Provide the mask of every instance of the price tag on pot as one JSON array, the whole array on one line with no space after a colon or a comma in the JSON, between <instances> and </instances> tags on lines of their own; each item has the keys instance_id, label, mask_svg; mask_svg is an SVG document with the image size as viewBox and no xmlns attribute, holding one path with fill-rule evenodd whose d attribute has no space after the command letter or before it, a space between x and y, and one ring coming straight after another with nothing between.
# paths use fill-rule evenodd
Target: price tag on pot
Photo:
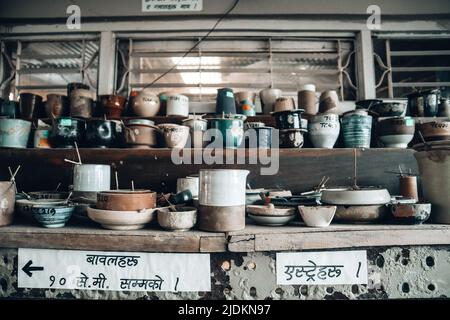
<instances>
[{"instance_id":1,"label":"price tag on pot","mask_svg":"<svg viewBox=\"0 0 450 320\"><path fill-rule=\"evenodd\" d=\"M191 291L211 291L210 264L210 254L146 253L130 252L77 251L71 250L25 249L19 248L18 255L18 287L23 288L45 288L68 289L97 290L132 291L166 291L170 292Z\"/></svg>"},{"instance_id":2,"label":"price tag on pot","mask_svg":"<svg viewBox=\"0 0 450 320\"><path fill-rule=\"evenodd\" d=\"M366 251L333 251L329 252L309 252L287 253L277 253L276 260L277 285L292 285L297 284L302 285L306 284L317 285L357 284L367 284L367 256Z\"/></svg>"},{"instance_id":3,"label":"price tag on pot","mask_svg":"<svg viewBox=\"0 0 450 320\"><path fill-rule=\"evenodd\" d=\"M406 118L406 126L414 126L415 122L414 119L410 118Z\"/></svg>"},{"instance_id":4,"label":"price tag on pot","mask_svg":"<svg viewBox=\"0 0 450 320\"><path fill-rule=\"evenodd\" d=\"M63 126L71 126L72 124L72 120L67 118L62 119L60 120L60 124Z\"/></svg>"},{"instance_id":5,"label":"price tag on pot","mask_svg":"<svg viewBox=\"0 0 450 320\"><path fill-rule=\"evenodd\" d=\"M203 0L142 0L142 12L161 12L184 11L201 11L203 8L202 3L203 5Z\"/></svg>"}]
</instances>

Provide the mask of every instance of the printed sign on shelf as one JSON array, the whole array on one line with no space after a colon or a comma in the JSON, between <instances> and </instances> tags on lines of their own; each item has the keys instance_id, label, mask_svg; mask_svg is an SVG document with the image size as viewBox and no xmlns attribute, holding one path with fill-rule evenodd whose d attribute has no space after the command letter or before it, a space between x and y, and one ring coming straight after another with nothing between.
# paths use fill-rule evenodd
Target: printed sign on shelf
<instances>
[{"instance_id":1,"label":"printed sign on shelf","mask_svg":"<svg viewBox=\"0 0 450 320\"><path fill-rule=\"evenodd\" d=\"M183 11L200 11L203 9L202 4L203 0L142 0L142 12L164 12Z\"/></svg>"},{"instance_id":2,"label":"printed sign on shelf","mask_svg":"<svg viewBox=\"0 0 450 320\"><path fill-rule=\"evenodd\" d=\"M332 251L330 252L309 252L287 253L277 253L276 258L276 264L277 284L282 285L304 284L309 285L316 285L357 284L367 284L367 255L366 251Z\"/></svg>"},{"instance_id":3,"label":"printed sign on shelf","mask_svg":"<svg viewBox=\"0 0 450 320\"><path fill-rule=\"evenodd\" d=\"M18 286L22 288L44 288L67 289L100 290L129 291L167 291L171 292L194 291L211 291L210 264L210 254L149 253L60 250L36 249L25 249L19 248L18 255Z\"/></svg>"}]
</instances>

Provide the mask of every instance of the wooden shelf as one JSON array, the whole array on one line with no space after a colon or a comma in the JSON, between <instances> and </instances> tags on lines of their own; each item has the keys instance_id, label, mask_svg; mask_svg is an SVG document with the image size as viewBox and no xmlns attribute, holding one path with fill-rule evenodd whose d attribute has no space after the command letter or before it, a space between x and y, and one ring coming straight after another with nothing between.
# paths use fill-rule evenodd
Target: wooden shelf
<instances>
[{"instance_id":1,"label":"wooden shelf","mask_svg":"<svg viewBox=\"0 0 450 320\"><path fill-rule=\"evenodd\" d=\"M23 224L18 224L0 228L0 248L38 248L84 250L115 251L166 252L240 252L306 250L373 247L382 246L435 245L450 245L450 225L436 225L432 224L416 225L361 225L333 224L327 228L310 228L302 226L267 227L248 224L244 230L236 232L224 233L211 233L195 230L184 232L173 232L160 230L156 226L136 231L115 231L102 229L95 224L72 224L63 228L49 229Z\"/></svg>"}]
</instances>

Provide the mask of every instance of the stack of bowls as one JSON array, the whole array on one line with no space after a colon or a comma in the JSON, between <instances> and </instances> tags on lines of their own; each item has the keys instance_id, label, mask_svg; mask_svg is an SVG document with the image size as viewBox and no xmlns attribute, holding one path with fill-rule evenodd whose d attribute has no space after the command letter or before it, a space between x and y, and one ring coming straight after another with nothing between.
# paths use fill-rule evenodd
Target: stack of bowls
<instances>
[{"instance_id":1,"label":"stack of bowls","mask_svg":"<svg viewBox=\"0 0 450 320\"><path fill-rule=\"evenodd\" d=\"M267 205L247 205L246 210L248 214L248 217L252 219L256 224L267 226L280 226L285 225L291 221L295 218L295 208L291 207L276 207L271 203Z\"/></svg>"},{"instance_id":2,"label":"stack of bowls","mask_svg":"<svg viewBox=\"0 0 450 320\"><path fill-rule=\"evenodd\" d=\"M307 132L305 122L302 118L303 109L296 109L290 110L277 112L273 112L272 115L275 119L277 128L280 130L280 147L285 148L302 148L304 141L303 133Z\"/></svg>"},{"instance_id":3,"label":"stack of bowls","mask_svg":"<svg viewBox=\"0 0 450 320\"><path fill-rule=\"evenodd\" d=\"M361 110L357 110L345 114L342 119L342 127L344 140L344 144L346 148L370 148L371 137L372 121L372 117L366 113L368 111Z\"/></svg>"},{"instance_id":4,"label":"stack of bowls","mask_svg":"<svg viewBox=\"0 0 450 320\"><path fill-rule=\"evenodd\" d=\"M152 221L156 205L156 193L149 190L113 190L109 191L98 192L96 205L88 207L88 214L89 218L96 222L101 224L105 229L120 230L134 230L144 228L144 226Z\"/></svg>"}]
</instances>

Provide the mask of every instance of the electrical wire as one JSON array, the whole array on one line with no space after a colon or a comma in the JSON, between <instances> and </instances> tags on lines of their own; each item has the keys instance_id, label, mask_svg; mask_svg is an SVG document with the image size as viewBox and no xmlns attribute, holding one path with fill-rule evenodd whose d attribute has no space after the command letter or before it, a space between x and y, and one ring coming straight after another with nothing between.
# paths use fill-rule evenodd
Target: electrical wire
<instances>
[{"instance_id":1,"label":"electrical wire","mask_svg":"<svg viewBox=\"0 0 450 320\"><path fill-rule=\"evenodd\" d=\"M150 87L154 84L172 71L179 66L183 59L188 55L204 41L216 28L222 20L226 18L231 11L233 11L238 4L240 0L235 0L235 1L231 7L220 17L209 31L201 38L197 41L193 47L192 47L182 55L178 62L165 72L159 76L154 80L150 83L143 87L143 89L149 88Z\"/></svg>"}]
</instances>

